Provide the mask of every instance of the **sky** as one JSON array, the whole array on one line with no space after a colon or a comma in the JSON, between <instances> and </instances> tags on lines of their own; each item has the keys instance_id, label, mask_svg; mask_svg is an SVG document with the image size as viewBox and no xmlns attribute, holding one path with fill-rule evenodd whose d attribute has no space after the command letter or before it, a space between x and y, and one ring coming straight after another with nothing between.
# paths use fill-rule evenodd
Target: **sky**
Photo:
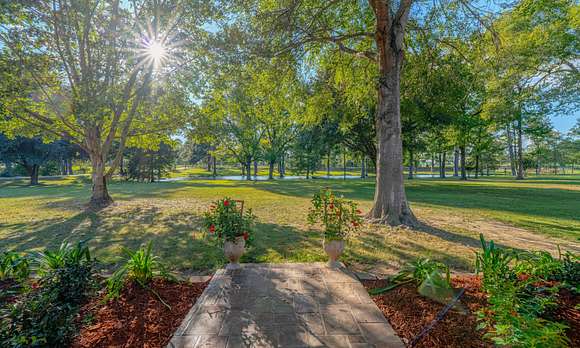
<instances>
[{"instance_id":1,"label":"sky","mask_svg":"<svg viewBox=\"0 0 580 348\"><path fill-rule=\"evenodd\" d=\"M552 123L555 129L561 133L565 133L569 131L576 123L579 118L580 120L580 110L575 110L575 112L571 114L567 115L555 115L551 117Z\"/></svg>"}]
</instances>

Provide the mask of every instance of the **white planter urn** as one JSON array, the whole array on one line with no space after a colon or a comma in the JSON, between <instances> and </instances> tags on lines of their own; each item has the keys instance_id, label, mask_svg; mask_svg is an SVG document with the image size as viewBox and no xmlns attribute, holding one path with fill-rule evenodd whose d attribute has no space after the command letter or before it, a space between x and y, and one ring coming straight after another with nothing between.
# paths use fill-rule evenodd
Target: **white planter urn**
<instances>
[{"instance_id":1,"label":"white planter urn","mask_svg":"<svg viewBox=\"0 0 580 348\"><path fill-rule=\"evenodd\" d=\"M241 236L236 238L235 242L229 241L224 241L224 253L226 257L229 261L229 263L226 267L227 270L232 270L240 268L239 260L243 254L245 250L245 239Z\"/></svg>"},{"instance_id":2,"label":"white planter urn","mask_svg":"<svg viewBox=\"0 0 580 348\"><path fill-rule=\"evenodd\" d=\"M345 244L345 240L331 240L329 241L323 240L323 248L326 253L329 257L328 266L331 268L338 268L342 266L338 260L342 254L344 250Z\"/></svg>"}]
</instances>

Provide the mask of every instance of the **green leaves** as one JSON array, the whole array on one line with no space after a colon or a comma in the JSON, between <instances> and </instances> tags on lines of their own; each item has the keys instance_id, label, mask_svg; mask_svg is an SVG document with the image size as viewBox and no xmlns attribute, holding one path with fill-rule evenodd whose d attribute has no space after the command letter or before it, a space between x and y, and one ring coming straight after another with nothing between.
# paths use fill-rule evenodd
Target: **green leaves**
<instances>
[{"instance_id":1,"label":"green leaves","mask_svg":"<svg viewBox=\"0 0 580 348\"><path fill-rule=\"evenodd\" d=\"M228 241L235 242L237 238L242 237L248 243L253 239L252 226L256 218L250 208L244 212L243 206L244 202L233 200L227 197L214 202L211 206L210 210L204 213L204 225L208 232L208 236L217 240L220 244L224 241Z\"/></svg>"},{"instance_id":2,"label":"green leaves","mask_svg":"<svg viewBox=\"0 0 580 348\"><path fill-rule=\"evenodd\" d=\"M147 285L156 277L173 278L160 261L158 256L152 255L152 243L150 240L146 246L141 246L138 250L134 251L125 248L121 249L127 258L126 261L107 281L107 299L119 297L124 285L127 280L136 282L143 287L153 291ZM154 293L167 307L167 304L160 298L158 294Z\"/></svg>"},{"instance_id":3,"label":"green leaves","mask_svg":"<svg viewBox=\"0 0 580 348\"><path fill-rule=\"evenodd\" d=\"M308 218L308 222L312 225L320 222L324 228L324 236L325 240L341 240L345 239L351 234L359 230L362 223L361 212L354 201L347 200L342 197L338 197L328 188L322 190L315 194L311 200L312 206L309 211Z\"/></svg>"}]
</instances>

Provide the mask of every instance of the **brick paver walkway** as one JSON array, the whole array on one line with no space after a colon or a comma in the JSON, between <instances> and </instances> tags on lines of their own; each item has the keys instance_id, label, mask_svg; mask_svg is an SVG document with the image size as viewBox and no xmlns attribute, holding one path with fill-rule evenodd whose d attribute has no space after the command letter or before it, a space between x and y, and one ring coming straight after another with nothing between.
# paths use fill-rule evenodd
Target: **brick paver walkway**
<instances>
[{"instance_id":1,"label":"brick paver walkway","mask_svg":"<svg viewBox=\"0 0 580 348\"><path fill-rule=\"evenodd\" d=\"M232 271L219 270L174 335L168 347L200 347L223 348L254 347L345 347L352 348L372 347L381 348L405 347L355 276L344 270L334 270L321 263L303 264L244 264L241 269Z\"/></svg>"}]
</instances>

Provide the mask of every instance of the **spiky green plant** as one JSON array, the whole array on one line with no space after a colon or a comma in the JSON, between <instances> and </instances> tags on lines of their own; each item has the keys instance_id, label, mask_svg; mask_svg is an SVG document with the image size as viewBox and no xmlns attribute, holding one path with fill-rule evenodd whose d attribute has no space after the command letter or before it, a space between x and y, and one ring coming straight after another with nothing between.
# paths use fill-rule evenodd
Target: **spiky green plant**
<instances>
[{"instance_id":1,"label":"spiky green plant","mask_svg":"<svg viewBox=\"0 0 580 348\"><path fill-rule=\"evenodd\" d=\"M167 270L165 266L160 262L158 256L153 255L152 250L152 243L151 241L145 246L141 246L138 250L134 251L124 248L122 249L127 258L126 262L107 280L108 299L119 297L124 285L127 280L136 282L141 286L153 292L165 305L169 307L154 290L150 288L148 284L156 277L170 278L174 278Z\"/></svg>"}]
</instances>

